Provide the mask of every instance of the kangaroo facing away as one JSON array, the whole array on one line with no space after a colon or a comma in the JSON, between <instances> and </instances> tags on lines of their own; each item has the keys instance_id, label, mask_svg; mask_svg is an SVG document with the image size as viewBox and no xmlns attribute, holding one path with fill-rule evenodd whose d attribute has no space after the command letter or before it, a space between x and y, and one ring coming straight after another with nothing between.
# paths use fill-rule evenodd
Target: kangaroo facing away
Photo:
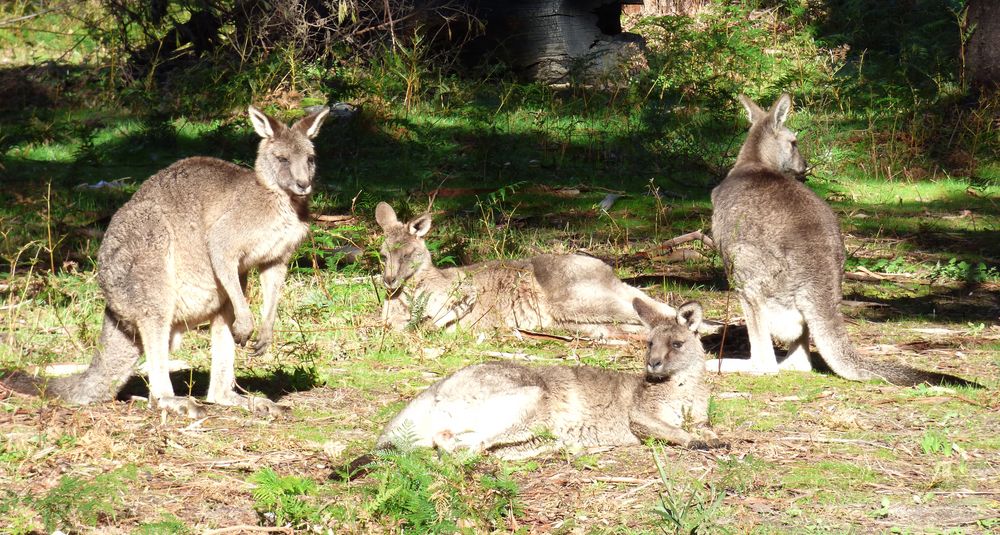
<instances>
[{"instance_id":1,"label":"kangaroo facing away","mask_svg":"<svg viewBox=\"0 0 1000 535\"><path fill-rule=\"evenodd\" d=\"M809 357L810 332L822 358L834 373L849 380L881 379L899 385L947 383L978 386L972 382L950 375L916 369L901 364L865 359L851 345L840 310L845 251L838 220L831 207L796 178L806 171L806 163L796 145L796 134L784 125L792 106L790 96L784 93L767 112L744 95L738 96L752 124L732 170L712 192L712 233L744 312L751 345L751 359L727 359L706 361L707 369L772 375L782 369L809 371L812 367ZM787 355L779 362L776 358L771 337L788 344Z\"/></svg>"},{"instance_id":2,"label":"kangaroo facing away","mask_svg":"<svg viewBox=\"0 0 1000 535\"><path fill-rule=\"evenodd\" d=\"M449 451L464 449L491 453L506 459L526 458L566 446L609 446L639 444L649 437L688 447L703 447L720 444L707 426L709 391L704 382L704 351L696 332L702 319L702 308L696 301L683 304L671 318L663 315L659 308L650 307L644 299L632 300L638 316L650 329L644 376L586 366L527 366L499 360L468 366L435 383L412 400L386 427L377 441L377 448L390 448L402 441L413 441L414 446L439 448ZM368 456L350 463L356 469Z\"/></svg>"},{"instance_id":3,"label":"kangaroo facing away","mask_svg":"<svg viewBox=\"0 0 1000 535\"><path fill-rule=\"evenodd\" d=\"M236 344L246 344L255 326L244 292L248 271L258 268L263 299L255 355L265 352L271 341L277 305L291 255L308 233L308 202L315 170L312 140L329 111L325 107L288 127L251 106L248 117L261 139L254 170L218 159L203 157L184 158L149 178L112 218L98 252L98 281L106 302L99 348L87 370L76 376L46 379L17 374L4 382L12 388L83 404L112 399L131 374L140 355L146 356L151 403L195 418L203 414L203 408L190 398L175 396L168 369L168 353L179 344L181 333L204 322L211 322L211 371L207 402L275 413L282 408L267 399L236 394L234 366Z\"/></svg>"},{"instance_id":4,"label":"kangaroo facing away","mask_svg":"<svg viewBox=\"0 0 1000 535\"><path fill-rule=\"evenodd\" d=\"M437 328L456 328L483 330L506 328L535 329L559 328L591 336L606 337L628 332L642 332L643 326L631 302L637 299L666 316L674 316L676 311L617 278L612 268L600 260L580 255L540 255L525 259L492 261L466 266L443 269L435 268L424 239L431 227L431 215L423 214L406 223L400 222L391 206L383 202L376 207L376 220L386 234L381 252L384 264L383 282L389 291L383 310L383 320L392 327L402 329L413 321L422 322Z\"/></svg>"}]
</instances>

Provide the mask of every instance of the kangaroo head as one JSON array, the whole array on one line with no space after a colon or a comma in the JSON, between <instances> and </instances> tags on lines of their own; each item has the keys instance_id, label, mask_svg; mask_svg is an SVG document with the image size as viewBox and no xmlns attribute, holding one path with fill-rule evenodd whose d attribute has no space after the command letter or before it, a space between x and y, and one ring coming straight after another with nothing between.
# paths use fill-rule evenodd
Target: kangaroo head
<instances>
[{"instance_id":1,"label":"kangaroo head","mask_svg":"<svg viewBox=\"0 0 1000 535\"><path fill-rule=\"evenodd\" d=\"M703 309L698 302L688 302L678 308L676 317L666 316L639 299L634 299L632 304L640 319L650 330L648 337L646 361L646 372L647 378L658 380L666 379L679 372L689 369L703 369L704 351L697 334L703 318Z\"/></svg>"},{"instance_id":2,"label":"kangaroo head","mask_svg":"<svg viewBox=\"0 0 1000 535\"><path fill-rule=\"evenodd\" d=\"M792 105L790 96L785 92L766 113L747 96L740 94L739 99L747 112L751 125L747 139L743 145L737 159L737 164L755 162L760 163L786 176L799 177L806 173L807 163L798 150L796 133L786 127L785 122L791 110Z\"/></svg>"},{"instance_id":3,"label":"kangaroo head","mask_svg":"<svg viewBox=\"0 0 1000 535\"><path fill-rule=\"evenodd\" d=\"M265 187L277 191L281 191L294 198L304 198L311 193L315 167L314 157L315 153L311 140L318 134L321 125L330 110L325 107L297 121L290 127L250 105L248 111L251 122L256 132L262 139L259 146L255 167L258 178Z\"/></svg>"},{"instance_id":4,"label":"kangaroo head","mask_svg":"<svg viewBox=\"0 0 1000 535\"><path fill-rule=\"evenodd\" d=\"M390 290L396 290L417 273L431 264L430 253L423 238L431 228L431 214L423 214L404 224L400 222L391 206L383 201L376 206L376 220L385 233L385 239L380 253L384 264L383 283Z\"/></svg>"}]
</instances>

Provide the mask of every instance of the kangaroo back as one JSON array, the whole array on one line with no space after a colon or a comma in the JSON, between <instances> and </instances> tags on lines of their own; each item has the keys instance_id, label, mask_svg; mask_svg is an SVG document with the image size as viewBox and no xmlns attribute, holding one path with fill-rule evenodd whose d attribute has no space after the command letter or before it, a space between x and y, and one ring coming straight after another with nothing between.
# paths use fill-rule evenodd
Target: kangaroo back
<instances>
[{"instance_id":1,"label":"kangaroo back","mask_svg":"<svg viewBox=\"0 0 1000 535\"><path fill-rule=\"evenodd\" d=\"M392 208L385 202L376 207L376 220L386 234L381 253L384 266L383 281L389 294L383 309L383 320L397 328L425 319L436 328L459 327L482 330L502 328L541 329L553 327L599 337L639 332L642 325L632 305L633 299L640 299L663 314L673 317L676 312L672 307L654 300L641 291L622 282L611 267L597 259L579 255L540 255L524 259L491 261L449 269L435 269L424 239L431 227L431 215L423 214L406 223L400 222Z\"/></svg>"},{"instance_id":2,"label":"kangaroo back","mask_svg":"<svg viewBox=\"0 0 1000 535\"><path fill-rule=\"evenodd\" d=\"M779 370L772 343L772 337L789 344L788 354L781 364L782 368L809 370L809 336L811 332L822 357L834 373L850 380L883 379L893 383L908 385L924 382L968 382L948 375L918 370L904 366L866 360L857 354L848 337L840 310L845 251L837 217L826 203L797 179L806 169L805 159L799 154L795 134L784 125L791 108L791 98L786 93L766 112L742 94L740 99L753 125L734 165L725 180L712 191L713 212L712 221L713 234L732 286L740 298L751 342L750 360L726 359L707 363L707 368L756 373L775 373Z\"/></svg>"},{"instance_id":3,"label":"kangaroo back","mask_svg":"<svg viewBox=\"0 0 1000 535\"><path fill-rule=\"evenodd\" d=\"M683 427L704 424L707 419L708 392L703 383L703 350L696 334L701 320L701 307L695 302L681 307L675 317L664 317L657 308L635 299L636 311L651 328L644 375L623 373L587 366L572 367L562 366L534 367L503 361L475 364L462 369L434 384L411 401L386 427L377 442L377 447L389 447L401 441L417 446L490 451L505 458L521 458L566 445L605 446L637 444L644 438L658 438L686 446L693 438Z\"/></svg>"}]
</instances>

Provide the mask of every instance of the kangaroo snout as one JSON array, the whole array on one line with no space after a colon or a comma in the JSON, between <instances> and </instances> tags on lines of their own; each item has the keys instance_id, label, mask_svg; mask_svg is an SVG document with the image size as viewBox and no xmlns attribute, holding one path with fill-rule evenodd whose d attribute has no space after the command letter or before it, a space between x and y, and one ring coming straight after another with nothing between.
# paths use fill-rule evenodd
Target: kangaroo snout
<instances>
[{"instance_id":1,"label":"kangaroo snout","mask_svg":"<svg viewBox=\"0 0 1000 535\"><path fill-rule=\"evenodd\" d=\"M298 196L306 196L310 194L312 190L312 185L311 180L307 179L303 180L300 179L295 182L292 187L292 193Z\"/></svg>"},{"instance_id":2,"label":"kangaroo snout","mask_svg":"<svg viewBox=\"0 0 1000 535\"><path fill-rule=\"evenodd\" d=\"M382 278L383 283L386 288L393 291L397 290L401 285L402 282L396 275L385 273Z\"/></svg>"}]
</instances>

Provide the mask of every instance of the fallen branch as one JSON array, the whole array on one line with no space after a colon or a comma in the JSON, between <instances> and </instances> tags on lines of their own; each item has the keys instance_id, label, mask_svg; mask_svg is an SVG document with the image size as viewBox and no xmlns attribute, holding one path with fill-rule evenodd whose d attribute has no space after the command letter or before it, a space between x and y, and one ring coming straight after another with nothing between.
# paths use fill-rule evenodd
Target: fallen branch
<instances>
[{"instance_id":1,"label":"fallen branch","mask_svg":"<svg viewBox=\"0 0 1000 535\"><path fill-rule=\"evenodd\" d=\"M228 533L243 533L248 532L271 533L281 533L294 534L294 530L292 528L284 527L265 527L249 525L237 525L229 527L214 529L208 529L203 532L204 535L218 535Z\"/></svg>"},{"instance_id":2,"label":"fallen branch","mask_svg":"<svg viewBox=\"0 0 1000 535\"><path fill-rule=\"evenodd\" d=\"M583 342L609 346L624 346L629 344L628 340L624 340L613 338L599 339L564 335L521 329L515 329L516 333L524 337L546 340L554 340L568 343L575 342ZM636 338L627 335L629 333L623 333L629 338Z\"/></svg>"},{"instance_id":3,"label":"fallen branch","mask_svg":"<svg viewBox=\"0 0 1000 535\"><path fill-rule=\"evenodd\" d=\"M710 236L706 235L700 230L696 230L673 238L660 243L656 248L663 249L669 249L681 244L696 240L700 241L707 246L714 249L715 247L714 242Z\"/></svg>"},{"instance_id":4,"label":"fallen branch","mask_svg":"<svg viewBox=\"0 0 1000 535\"><path fill-rule=\"evenodd\" d=\"M865 440L822 437L804 436L784 436L776 440L781 441L802 442L825 443L857 444L866 445L887 449L892 449L888 446Z\"/></svg>"}]
</instances>

